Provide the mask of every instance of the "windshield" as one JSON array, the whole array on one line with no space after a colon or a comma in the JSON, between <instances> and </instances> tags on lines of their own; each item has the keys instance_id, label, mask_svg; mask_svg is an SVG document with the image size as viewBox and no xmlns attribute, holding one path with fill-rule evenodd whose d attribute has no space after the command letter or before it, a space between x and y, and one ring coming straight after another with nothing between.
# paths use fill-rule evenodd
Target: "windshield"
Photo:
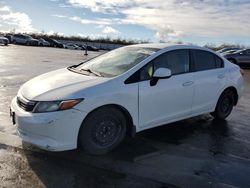
<instances>
[{"instance_id":1,"label":"windshield","mask_svg":"<svg viewBox=\"0 0 250 188\"><path fill-rule=\"evenodd\" d=\"M89 71L96 72L103 76L110 77L117 76L127 71L145 59L158 50L158 49L153 48L131 47L124 47L112 51L105 54L97 57L86 62L86 63L82 64L77 67L75 67L76 70L81 71L87 70Z\"/></svg>"}]
</instances>

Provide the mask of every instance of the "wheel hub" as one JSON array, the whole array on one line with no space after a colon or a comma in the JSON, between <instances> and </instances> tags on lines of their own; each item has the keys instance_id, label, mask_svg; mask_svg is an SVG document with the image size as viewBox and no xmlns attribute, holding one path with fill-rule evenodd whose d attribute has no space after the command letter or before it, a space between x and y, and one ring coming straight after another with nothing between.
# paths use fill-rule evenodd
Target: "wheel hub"
<instances>
[{"instance_id":1,"label":"wheel hub","mask_svg":"<svg viewBox=\"0 0 250 188\"><path fill-rule=\"evenodd\" d=\"M113 143L117 138L121 129L121 125L117 122L114 120L101 120L96 126L96 127L93 132L94 134L92 135L93 137L94 142L100 146L105 146L105 147L109 145L113 144Z\"/></svg>"}]
</instances>

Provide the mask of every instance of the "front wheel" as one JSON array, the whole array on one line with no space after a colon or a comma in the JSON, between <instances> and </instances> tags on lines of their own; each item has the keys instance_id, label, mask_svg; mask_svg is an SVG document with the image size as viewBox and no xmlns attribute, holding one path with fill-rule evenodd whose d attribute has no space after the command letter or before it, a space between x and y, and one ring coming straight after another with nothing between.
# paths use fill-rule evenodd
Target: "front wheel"
<instances>
[{"instance_id":1,"label":"front wheel","mask_svg":"<svg viewBox=\"0 0 250 188\"><path fill-rule=\"evenodd\" d=\"M234 95L233 91L229 90L225 90L221 95L217 103L217 105L215 111L211 113L212 116L217 119L222 120L226 119L230 114L232 111L234 104Z\"/></svg>"},{"instance_id":2,"label":"front wheel","mask_svg":"<svg viewBox=\"0 0 250 188\"><path fill-rule=\"evenodd\" d=\"M127 122L125 117L123 113L119 110L113 107L102 108L98 109L91 113L83 123L79 135L79 141L81 145L86 152L90 154L99 155L104 154L112 150L122 142L126 135L126 127Z\"/></svg>"}]
</instances>

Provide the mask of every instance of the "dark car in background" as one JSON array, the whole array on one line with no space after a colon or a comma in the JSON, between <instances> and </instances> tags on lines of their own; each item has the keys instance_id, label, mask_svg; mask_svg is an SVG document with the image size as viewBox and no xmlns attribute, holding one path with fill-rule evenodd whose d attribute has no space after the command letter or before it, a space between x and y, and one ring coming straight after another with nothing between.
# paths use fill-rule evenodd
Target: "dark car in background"
<instances>
[{"instance_id":1,"label":"dark car in background","mask_svg":"<svg viewBox=\"0 0 250 188\"><path fill-rule=\"evenodd\" d=\"M240 50L233 53L225 54L224 57L233 63L239 65L245 66L250 65L250 49L242 49L244 50Z\"/></svg>"},{"instance_id":2,"label":"dark car in background","mask_svg":"<svg viewBox=\"0 0 250 188\"><path fill-rule=\"evenodd\" d=\"M42 38L39 38L39 46L50 46L50 43Z\"/></svg>"},{"instance_id":3,"label":"dark car in background","mask_svg":"<svg viewBox=\"0 0 250 188\"><path fill-rule=\"evenodd\" d=\"M89 51L99 51L99 49L97 47L88 45L85 45L85 49L87 49Z\"/></svg>"},{"instance_id":4,"label":"dark car in background","mask_svg":"<svg viewBox=\"0 0 250 188\"><path fill-rule=\"evenodd\" d=\"M64 45L60 42L54 39L48 38L49 37L44 37L43 39L50 43L50 47L53 47L64 48Z\"/></svg>"},{"instance_id":5,"label":"dark car in background","mask_svg":"<svg viewBox=\"0 0 250 188\"><path fill-rule=\"evenodd\" d=\"M9 44L12 43L13 39L13 36L11 35L5 35L4 37L8 39L9 40Z\"/></svg>"},{"instance_id":6,"label":"dark car in background","mask_svg":"<svg viewBox=\"0 0 250 188\"><path fill-rule=\"evenodd\" d=\"M14 35L13 36L13 43L16 44L21 44L34 46L38 46L38 40L31 37L31 36L23 34L16 34Z\"/></svg>"}]
</instances>

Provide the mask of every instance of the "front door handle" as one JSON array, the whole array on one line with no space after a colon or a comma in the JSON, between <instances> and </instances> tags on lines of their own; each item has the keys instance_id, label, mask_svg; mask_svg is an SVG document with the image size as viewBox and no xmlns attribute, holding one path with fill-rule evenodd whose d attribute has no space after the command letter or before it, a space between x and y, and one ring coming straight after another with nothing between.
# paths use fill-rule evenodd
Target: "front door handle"
<instances>
[{"instance_id":1,"label":"front door handle","mask_svg":"<svg viewBox=\"0 0 250 188\"><path fill-rule=\"evenodd\" d=\"M182 84L184 86L191 86L194 82L193 81L189 81Z\"/></svg>"}]
</instances>

